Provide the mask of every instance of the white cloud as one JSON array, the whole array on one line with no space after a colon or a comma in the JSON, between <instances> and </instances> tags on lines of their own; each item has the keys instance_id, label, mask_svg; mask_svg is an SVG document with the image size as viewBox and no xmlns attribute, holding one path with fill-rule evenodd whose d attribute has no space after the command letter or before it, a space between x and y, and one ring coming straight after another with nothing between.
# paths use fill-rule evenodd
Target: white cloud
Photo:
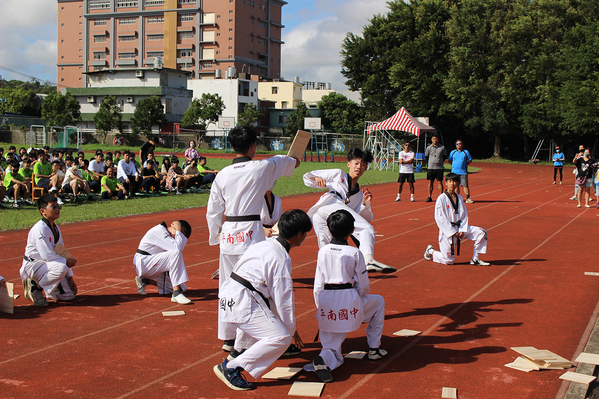
<instances>
[{"instance_id":1,"label":"white cloud","mask_svg":"<svg viewBox=\"0 0 599 399\"><path fill-rule=\"evenodd\" d=\"M2 15L2 22L0 26L0 35L2 42L0 49L0 65L27 75L35 76L42 80L56 81L56 72L57 4L55 0L1 0L0 5L0 15ZM0 75L7 79L29 80L24 76L0 68Z\"/></svg>"},{"instance_id":2,"label":"white cloud","mask_svg":"<svg viewBox=\"0 0 599 399\"><path fill-rule=\"evenodd\" d=\"M333 89L342 90L346 88L344 84L345 80L341 74L340 55L342 41L349 31L360 36L363 28L374 15L387 13L386 0L374 0L368 1L358 0L315 1L315 9L310 12L310 17L321 16L301 23L284 33L283 39L285 43L282 48L282 76L289 80L296 76L300 76L300 81L308 81L331 82ZM285 15L285 7L283 7L283 15Z\"/></svg>"}]
</instances>

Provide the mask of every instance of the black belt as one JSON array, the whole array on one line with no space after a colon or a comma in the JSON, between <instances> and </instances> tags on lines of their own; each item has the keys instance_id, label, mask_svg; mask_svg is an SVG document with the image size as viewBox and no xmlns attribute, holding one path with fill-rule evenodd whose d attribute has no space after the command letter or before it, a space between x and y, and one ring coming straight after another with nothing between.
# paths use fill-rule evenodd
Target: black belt
<instances>
[{"instance_id":1,"label":"black belt","mask_svg":"<svg viewBox=\"0 0 599 399\"><path fill-rule=\"evenodd\" d=\"M454 236L452 236L451 241L451 247L450 245L451 251L451 255L454 256L456 251L454 249ZM461 239L457 237L455 237L457 240L457 255L460 255L460 251Z\"/></svg>"},{"instance_id":2,"label":"black belt","mask_svg":"<svg viewBox=\"0 0 599 399\"><path fill-rule=\"evenodd\" d=\"M225 216L225 222L235 222L254 221L260 221L261 219L260 215L249 215L245 216Z\"/></svg>"},{"instance_id":3,"label":"black belt","mask_svg":"<svg viewBox=\"0 0 599 399\"><path fill-rule=\"evenodd\" d=\"M324 286L324 290L340 290L351 289L353 288L353 284L351 283L345 283L343 284L325 284Z\"/></svg>"},{"instance_id":4,"label":"black belt","mask_svg":"<svg viewBox=\"0 0 599 399\"><path fill-rule=\"evenodd\" d=\"M139 249L138 248L136 252L139 254L149 256L147 255L151 255L151 254L145 251Z\"/></svg>"},{"instance_id":5,"label":"black belt","mask_svg":"<svg viewBox=\"0 0 599 399\"><path fill-rule=\"evenodd\" d=\"M451 225L459 228L462 222L460 219L459 221L455 222L450 222Z\"/></svg>"},{"instance_id":6,"label":"black belt","mask_svg":"<svg viewBox=\"0 0 599 399\"><path fill-rule=\"evenodd\" d=\"M35 260L31 258L27 257L29 256L24 256L23 258L25 261L34 262Z\"/></svg>"},{"instance_id":7,"label":"black belt","mask_svg":"<svg viewBox=\"0 0 599 399\"><path fill-rule=\"evenodd\" d=\"M258 293L260 296L264 301L270 310L270 304L268 299L259 291L255 289L251 283L242 277L233 272L232 272L230 277L242 285L249 290Z\"/></svg>"}]
</instances>

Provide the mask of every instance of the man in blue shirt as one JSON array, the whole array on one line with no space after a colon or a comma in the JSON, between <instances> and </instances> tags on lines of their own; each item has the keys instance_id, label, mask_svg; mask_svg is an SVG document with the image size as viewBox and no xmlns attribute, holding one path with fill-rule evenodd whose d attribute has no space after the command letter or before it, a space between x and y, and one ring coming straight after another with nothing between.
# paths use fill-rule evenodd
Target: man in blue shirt
<instances>
[{"instance_id":1,"label":"man in blue shirt","mask_svg":"<svg viewBox=\"0 0 599 399\"><path fill-rule=\"evenodd\" d=\"M452 166L452 172L460 176L460 186L464 187L464 192L467 198L465 201L465 203L471 204L475 202L470 198L470 191L468 183L468 166L472 161L471 155L468 151L463 149L463 142L459 138L456 142L456 149L452 151L449 155L448 161ZM455 191L459 193L459 186L457 191Z\"/></svg>"}]
</instances>

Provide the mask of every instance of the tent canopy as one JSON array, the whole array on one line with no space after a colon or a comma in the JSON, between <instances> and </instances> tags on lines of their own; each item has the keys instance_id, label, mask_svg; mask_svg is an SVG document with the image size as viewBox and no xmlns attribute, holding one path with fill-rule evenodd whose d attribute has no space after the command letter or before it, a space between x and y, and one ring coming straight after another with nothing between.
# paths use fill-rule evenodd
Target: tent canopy
<instances>
[{"instance_id":1,"label":"tent canopy","mask_svg":"<svg viewBox=\"0 0 599 399\"><path fill-rule=\"evenodd\" d=\"M434 132L435 128L429 126L415 119L403 106L398 112L391 117L381 122L375 124L368 127L368 131L371 132L375 130L390 130L408 132L413 134L419 136L421 132L428 132L426 131Z\"/></svg>"}]
</instances>

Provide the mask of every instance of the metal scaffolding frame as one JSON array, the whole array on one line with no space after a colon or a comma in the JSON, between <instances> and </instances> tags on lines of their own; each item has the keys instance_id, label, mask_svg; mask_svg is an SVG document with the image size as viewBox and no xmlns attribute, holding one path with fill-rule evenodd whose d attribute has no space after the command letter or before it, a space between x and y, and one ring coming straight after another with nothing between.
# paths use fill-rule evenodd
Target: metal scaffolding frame
<instances>
[{"instance_id":1,"label":"metal scaffolding frame","mask_svg":"<svg viewBox=\"0 0 599 399\"><path fill-rule=\"evenodd\" d=\"M398 161L399 152L403 151L403 146L396 140L392 136L387 130L375 128L373 130L371 127L379 122L366 121L365 124L363 140L363 149L372 151L373 157L373 161L369 167L378 170L395 170L395 166Z\"/></svg>"}]
</instances>

